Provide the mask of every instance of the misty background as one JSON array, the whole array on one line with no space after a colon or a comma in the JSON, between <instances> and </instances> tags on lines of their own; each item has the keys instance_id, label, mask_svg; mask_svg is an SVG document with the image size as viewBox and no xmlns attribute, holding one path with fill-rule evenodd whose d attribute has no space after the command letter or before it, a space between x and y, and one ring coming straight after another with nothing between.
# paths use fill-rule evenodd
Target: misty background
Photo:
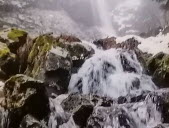
<instances>
[{"instance_id":1,"label":"misty background","mask_svg":"<svg viewBox=\"0 0 169 128\"><path fill-rule=\"evenodd\" d=\"M32 33L37 33L41 34L50 32L54 32L54 34L63 34L61 33L75 35L82 39L91 40L102 37L103 36L100 28L102 20L104 20L104 17L100 16L99 11L95 4L96 0L34 0L24 0L26 1L18 0L0 0L0 28L6 28L10 26L23 28ZM162 9L161 5L167 2L164 1L160 3L152 0L108 0L106 1L108 13L112 24L112 28L115 32L117 36L122 36L131 34L138 35L152 31L152 35L154 34L153 32L168 25L169 17L169 13L166 9Z\"/></svg>"}]
</instances>

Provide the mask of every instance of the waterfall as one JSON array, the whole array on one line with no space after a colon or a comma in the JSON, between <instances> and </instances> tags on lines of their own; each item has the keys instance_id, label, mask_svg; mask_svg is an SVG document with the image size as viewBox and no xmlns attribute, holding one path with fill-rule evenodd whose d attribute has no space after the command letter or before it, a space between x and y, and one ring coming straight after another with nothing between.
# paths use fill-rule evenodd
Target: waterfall
<instances>
[{"instance_id":1,"label":"waterfall","mask_svg":"<svg viewBox=\"0 0 169 128\"><path fill-rule=\"evenodd\" d=\"M97 95L103 97L109 97L113 99L117 99L120 97L126 97L134 96L136 97L140 95L145 91L155 91L157 88L153 82L152 83L151 77L145 74L141 65L137 58L137 57L134 51L128 51L121 49L112 49L104 51L102 50L96 49L94 55L86 61L76 74L73 74L69 85L69 93L76 93L90 95ZM91 127L98 123L102 126L100 127L109 128L152 128L156 126L162 122L162 117L160 112L158 111L157 106L153 101L151 96L147 95L144 101L132 103L120 104L114 104L113 107L95 107L93 114L89 117L87 127ZM61 107L60 103L66 98L64 94L51 101L54 104L52 105L55 110L51 113L50 122L50 128L55 128L58 124L56 120L60 117L62 117L62 120L65 120L66 114ZM78 128L71 116L67 122L60 126L60 128L67 128L71 127L74 128ZM96 117L96 118L100 117L104 119L104 121L96 121L92 119Z\"/></svg>"},{"instance_id":2,"label":"waterfall","mask_svg":"<svg viewBox=\"0 0 169 128\"><path fill-rule=\"evenodd\" d=\"M117 37L116 33L124 32L126 34L138 33L139 28L142 32L143 29L141 25L136 23L141 23L146 26L146 19L140 19L135 16L140 16L139 11L143 0L119 0L119 3L112 12L112 7L109 6L110 1L106 0L85 0L87 4L84 6L82 0L70 0L68 6L66 6L68 1L58 0L63 4L63 11L61 5L57 4L58 8L55 11L55 3L51 9L50 4L43 10L43 6L48 3L41 1L42 6L38 8L34 8L24 7L30 9L23 11L13 11L12 16L7 12L7 18L2 19L5 21L9 21L15 27L14 23L22 26L23 27L27 26L31 29L36 28L34 29L40 30L45 28L44 32L56 30L58 34L63 33L63 38L51 38L55 41L49 39L50 43L49 42L50 47L54 46L48 53L47 49L43 49L43 55L35 56L45 58L38 71L44 73L44 86L48 89L49 84L49 93L53 92L49 97L49 104L46 102L50 110L46 116L41 119L36 117L36 112L32 112L34 104L28 102L28 108L26 102L32 100L33 95L28 99L22 96L24 92L15 97L17 89L22 92L22 90L27 83L19 87L19 81L15 81L16 90L7 86L3 91L4 83L0 81L0 100L12 106L13 103L4 98L3 92L8 93L7 89L12 90L14 97L10 98L16 101L21 98L20 102L24 102L26 99L25 105L21 106L21 111L24 110L26 115L22 116L35 116L39 124L44 124L44 128L113 128L155 128L159 124L167 123L163 119L168 117L168 101L168 97L163 98L165 91L161 92L163 96L157 93L158 89L152 80L152 79L145 71L143 65L135 51L118 48L119 49L112 48L108 50L104 50L97 48L97 46L86 41L78 42L74 50L74 37L69 40L65 34L66 32L77 36L77 34L85 38L90 36L93 37L95 30L103 37L110 36L116 36L116 42L120 43L124 42L128 39L133 37L140 43L138 47L142 52L154 55L162 51L168 53L169 34L164 35L160 34L156 37L142 38L139 36L128 35L124 37ZM17 108L18 104L14 103L16 110L9 111L0 107L0 118L0 127L9 128L10 120L11 112L14 113L14 118L22 115ZM84 7L85 16L88 5L91 5L95 24L84 26L79 22L83 20L80 13L73 13ZM82 43L90 45L92 50L92 56L84 57L82 53L80 57L70 55L77 50L77 55L79 55L78 51ZM71 72L80 59L81 68L78 66L76 71ZM31 87L26 94L28 95L37 91L35 89ZM62 55L56 53L57 49L55 45L61 48ZM17 124L24 123L33 123L23 119ZM167 98L167 111L162 109L166 109L163 103ZM85 126L79 124L79 120L85 124ZM93 17L86 17L84 22ZM18 0L14 0L13 4L16 5ZM25 47L26 45L20 46L19 50ZM64 50L68 55L64 57ZM38 101L37 103L38 108L41 108ZM76 122L75 118L80 118L83 117ZM39 54L41 49L37 47ZM21 9L22 4L17 6ZM89 107L90 112L85 109ZM46 39L45 37L43 41L48 42ZM70 77L69 86L67 83ZM55 0L50 0L51 4ZM77 5L82 5L77 9ZM64 86L65 90L60 89ZM59 94L63 92L68 94ZM150 19L151 24L154 23ZM38 45L42 45L37 41ZM62 42L66 43L62 46ZM67 50L71 48L71 52ZM50 52L52 56L48 56ZM56 63L58 67L54 67ZM167 116L163 115L167 112ZM150 15L147 15L149 20ZM92 31L87 31L92 28ZM86 118L86 113L89 114ZM45 70L41 69L42 66ZM49 62L45 61L49 59ZM63 64L59 61L63 61ZM20 128L23 126L17 126ZM77 15L77 20L75 17ZM4 75L2 71L2 76Z\"/></svg>"},{"instance_id":3,"label":"waterfall","mask_svg":"<svg viewBox=\"0 0 169 128\"><path fill-rule=\"evenodd\" d=\"M69 92L76 92L88 95L92 94L97 95L104 97L111 97L112 99L116 99L120 97L128 97L131 95L137 96L141 95L145 91L155 91L157 88L153 82L152 83L151 77L145 74L141 65L139 62L135 53L131 51L130 52L125 50L119 49L111 49L106 51L98 50L96 51L95 55L86 61L81 68L77 74L72 75L70 82L69 88ZM104 120L102 123L102 127L109 128L123 128L120 123L118 119L121 112L126 116L127 120L125 125L126 125L130 128L148 128L156 125L161 122L161 112L157 111L156 104L153 103L151 98L147 95L147 100L138 103L128 104L121 104L123 105L116 104L111 108L107 108L99 107L94 110L94 115L99 115L103 116ZM89 123L94 124L94 120L90 119Z\"/></svg>"},{"instance_id":4,"label":"waterfall","mask_svg":"<svg viewBox=\"0 0 169 128\"><path fill-rule=\"evenodd\" d=\"M70 82L69 89L72 92L79 92L85 94L92 94L96 95L112 97L113 98L117 98L121 96L126 96L129 94L135 94L139 95L142 91L152 91L156 88L150 77L145 74L144 73L142 68L140 64L137 59L136 55L132 52L128 52L124 51L121 49L115 50L117 49L109 49L111 50L104 51L100 51L93 56L93 57L87 60L86 61L77 74L74 74Z\"/></svg>"},{"instance_id":5,"label":"waterfall","mask_svg":"<svg viewBox=\"0 0 169 128\"><path fill-rule=\"evenodd\" d=\"M100 24L99 28L103 36L115 36L115 30L114 32L113 26L111 20L111 15L109 10L108 9L107 1L105 0L90 0L91 5L93 9L93 12L94 16L98 16L96 21L94 22L97 22L96 25L98 22L98 19Z\"/></svg>"},{"instance_id":6,"label":"waterfall","mask_svg":"<svg viewBox=\"0 0 169 128\"><path fill-rule=\"evenodd\" d=\"M102 97L107 97L113 99L117 99L121 97L129 98L132 96L136 97L141 95L145 92L154 92L157 88L151 79L144 71L142 65L138 59L134 51L129 51L122 49L116 49L102 50L98 49L92 44L93 49L95 50L95 54L91 58L87 59L77 73L72 75L69 85L69 93L77 93L81 95L96 95ZM162 117L161 113L157 108L157 104L153 101L151 96L147 95L146 94L146 98L142 101L131 103L117 104L117 103L110 107L95 106L93 112L88 119L87 127L97 127L98 123L102 128L152 128L162 123ZM100 31L102 32L102 36L111 36L115 35L115 34L111 20L111 15L109 14L109 10L108 5L106 0L90 0L94 15L96 24L99 25ZM66 122L59 126L61 128L70 128L68 127L77 128L81 126L77 126L72 117L62 110L61 103L65 98L65 95L61 95L55 99L50 100L53 111L52 111L49 122L50 128L55 128L59 123L60 119ZM94 120L95 116L105 120ZM70 118L66 121L66 116L70 116ZM123 40L123 38L118 38L118 40Z\"/></svg>"}]
</instances>

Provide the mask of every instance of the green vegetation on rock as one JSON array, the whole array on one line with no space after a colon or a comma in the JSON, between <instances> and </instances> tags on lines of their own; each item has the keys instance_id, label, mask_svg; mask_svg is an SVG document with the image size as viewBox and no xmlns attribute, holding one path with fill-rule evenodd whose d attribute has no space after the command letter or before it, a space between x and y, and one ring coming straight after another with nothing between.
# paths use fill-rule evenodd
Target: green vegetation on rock
<instances>
[{"instance_id":1,"label":"green vegetation on rock","mask_svg":"<svg viewBox=\"0 0 169 128\"><path fill-rule=\"evenodd\" d=\"M0 43L0 58L2 58L9 55L10 53L10 51L6 44Z\"/></svg>"},{"instance_id":2,"label":"green vegetation on rock","mask_svg":"<svg viewBox=\"0 0 169 128\"><path fill-rule=\"evenodd\" d=\"M52 36L46 35L42 35L44 36L39 36L39 37L35 39L34 44L30 53L28 57L28 63L29 63L28 67L26 71L26 75L27 74L33 77L36 77L39 73L41 66L43 67L46 57L47 52L51 49L54 43L56 43L54 38Z\"/></svg>"},{"instance_id":3,"label":"green vegetation on rock","mask_svg":"<svg viewBox=\"0 0 169 128\"><path fill-rule=\"evenodd\" d=\"M17 29L10 29L12 30L8 33L7 37L8 35L8 38L14 41L19 41L19 38L27 36L27 33L25 31Z\"/></svg>"},{"instance_id":4,"label":"green vegetation on rock","mask_svg":"<svg viewBox=\"0 0 169 128\"><path fill-rule=\"evenodd\" d=\"M169 79L169 55L167 54L162 53L158 53L158 54L152 57L147 63L148 68L150 72L150 73L153 77L154 82L158 85L162 87L168 87Z\"/></svg>"},{"instance_id":5,"label":"green vegetation on rock","mask_svg":"<svg viewBox=\"0 0 169 128\"><path fill-rule=\"evenodd\" d=\"M48 116L49 112L49 102L48 98L46 94L45 85L43 82L39 81L25 75L19 74L14 76L13 76L5 82L4 89L3 87L4 97L4 101L3 105L6 109L10 110L10 114L13 116L9 116L10 124L9 122L9 127L12 128L19 128L19 127L21 120L22 119L23 119L25 115L30 114L37 119L41 120Z\"/></svg>"}]
</instances>

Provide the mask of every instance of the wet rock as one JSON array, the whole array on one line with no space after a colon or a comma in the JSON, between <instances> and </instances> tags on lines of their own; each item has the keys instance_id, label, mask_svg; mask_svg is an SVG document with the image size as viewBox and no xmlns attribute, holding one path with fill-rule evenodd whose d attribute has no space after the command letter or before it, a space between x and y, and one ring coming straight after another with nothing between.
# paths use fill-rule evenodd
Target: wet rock
<instances>
[{"instance_id":1,"label":"wet rock","mask_svg":"<svg viewBox=\"0 0 169 128\"><path fill-rule=\"evenodd\" d=\"M119 126L127 128L135 128L138 126L137 122L143 123L144 126L146 124L154 118L151 118L156 110L158 112L155 114L162 113L160 114L163 123L168 123L169 119L168 106L169 90L167 89L160 89L162 90L157 90L153 92L144 92L140 95L130 95L116 99L109 98L105 97L101 97L92 95L83 95L75 93L76 94L70 94L66 99L62 101L61 105L64 111L65 112L70 114L68 115L72 115L72 118L76 125L83 127L95 128L98 127ZM146 110L147 115L152 115L150 116L144 117L143 114ZM140 114L140 110L144 111L144 112ZM138 118L134 118L132 117L136 117L139 116ZM134 114L136 115L131 115Z\"/></svg>"},{"instance_id":2,"label":"wet rock","mask_svg":"<svg viewBox=\"0 0 169 128\"><path fill-rule=\"evenodd\" d=\"M97 40L93 42L97 47L102 48L105 50L112 48L114 48L116 45L116 38L115 37L111 37L109 38L108 36L108 38Z\"/></svg>"},{"instance_id":3,"label":"wet rock","mask_svg":"<svg viewBox=\"0 0 169 128\"><path fill-rule=\"evenodd\" d=\"M28 55L30 51L31 47L32 49L33 42L29 36L28 37L28 33L22 30L18 29L13 29L14 28L10 29L6 29L1 31L0 34L0 41L5 44L6 44L6 45L11 53L13 53L17 56L15 57L17 61L18 68L14 68L12 69L17 69L18 71L14 74L19 73L23 73L25 70L27 65L27 61Z\"/></svg>"},{"instance_id":4,"label":"wet rock","mask_svg":"<svg viewBox=\"0 0 169 128\"><path fill-rule=\"evenodd\" d=\"M47 55L47 57L45 65L45 82L46 82L52 87L56 88L57 94L62 94L66 92L68 87L70 76L70 74L72 63L68 52L63 49L59 47L55 47L57 48L51 50Z\"/></svg>"},{"instance_id":5,"label":"wet rock","mask_svg":"<svg viewBox=\"0 0 169 128\"><path fill-rule=\"evenodd\" d=\"M20 123L22 119L25 115L30 114L36 118L40 120L41 120L47 117L50 111L49 108L49 103L48 98L46 95L45 84L40 81L34 80L33 78L23 75L17 75L10 78L10 79L6 81L4 88L4 95L5 97L3 106L9 111L8 118L9 122L9 127L16 128L18 128Z\"/></svg>"},{"instance_id":6,"label":"wet rock","mask_svg":"<svg viewBox=\"0 0 169 128\"><path fill-rule=\"evenodd\" d=\"M84 95L76 93L72 93L74 94L70 94L66 99L62 101L61 105L63 109L67 112L72 113L80 108L82 105L87 106L93 106L100 105L98 106L108 107L112 106L115 101L116 100L111 99L113 98L107 97L102 97L95 95Z\"/></svg>"},{"instance_id":7,"label":"wet rock","mask_svg":"<svg viewBox=\"0 0 169 128\"><path fill-rule=\"evenodd\" d=\"M168 85L169 81L169 55L162 53L158 53L158 54L150 58L151 59L147 62L148 68L149 70L151 75L153 76L153 80L156 84L157 86L162 87L169 87Z\"/></svg>"},{"instance_id":8,"label":"wet rock","mask_svg":"<svg viewBox=\"0 0 169 128\"><path fill-rule=\"evenodd\" d=\"M47 128L47 127L44 122L41 121L41 122L36 119L32 116L30 115L26 115L23 119L21 123L19 128Z\"/></svg>"},{"instance_id":9,"label":"wet rock","mask_svg":"<svg viewBox=\"0 0 169 128\"><path fill-rule=\"evenodd\" d=\"M125 56L124 56L122 53L120 57L121 59L121 63L123 67L124 71L131 72L135 72L136 73L137 72L135 68L133 67L132 66Z\"/></svg>"},{"instance_id":10,"label":"wet rock","mask_svg":"<svg viewBox=\"0 0 169 128\"><path fill-rule=\"evenodd\" d=\"M59 41L60 39L63 40L65 42L73 43L74 42L81 42L81 40L74 36L63 35L63 33L59 38L58 36Z\"/></svg>"},{"instance_id":11,"label":"wet rock","mask_svg":"<svg viewBox=\"0 0 169 128\"><path fill-rule=\"evenodd\" d=\"M69 52L72 59L73 65L72 69L72 73L76 73L78 70L82 65L85 61L85 60L89 58L94 54L94 50L89 46L85 44L82 42L81 41L81 40L73 36L61 35L62 36L58 37L59 47L66 48L68 52Z\"/></svg>"},{"instance_id":12,"label":"wet rock","mask_svg":"<svg viewBox=\"0 0 169 128\"><path fill-rule=\"evenodd\" d=\"M92 104L90 100L89 101L89 96L82 95L75 93L76 94L72 94L68 96L69 97L64 100L63 101L61 104L62 108L67 112L72 113L76 111L78 109L83 105L87 106L91 106Z\"/></svg>"},{"instance_id":13,"label":"wet rock","mask_svg":"<svg viewBox=\"0 0 169 128\"><path fill-rule=\"evenodd\" d=\"M151 55L147 53L143 53L138 47L138 45L141 43L139 42L133 37L134 38L130 38L125 41L121 43L118 43L116 46L116 48L121 48L127 50L131 52L132 51L134 51L136 55L138 60L143 68L143 70L146 74L148 69L147 68L146 62L148 59L148 58L152 56L153 55Z\"/></svg>"},{"instance_id":14,"label":"wet rock","mask_svg":"<svg viewBox=\"0 0 169 128\"><path fill-rule=\"evenodd\" d=\"M87 121L90 115L92 114L93 110L93 106L91 105L83 105L78 109L80 110L78 110L74 113L73 117L75 124L76 124L82 128L86 127Z\"/></svg>"},{"instance_id":15,"label":"wet rock","mask_svg":"<svg viewBox=\"0 0 169 128\"><path fill-rule=\"evenodd\" d=\"M99 41L94 41L94 44L98 46L98 47L102 47L105 50L112 48L116 48L116 49L120 48L124 50L125 51L133 52L134 51L137 57L137 58L143 67L145 73L146 71L147 73L146 61L144 61L148 59L147 58L151 55L142 52L142 51L138 49L138 45L141 43L137 41L134 37L132 38L130 38L125 41L120 43L116 42L116 38L114 37L110 37L112 38L108 38L97 40ZM126 67L130 65L126 63L128 63L124 57L122 55L121 57L124 68L126 68L127 71L133 70L132 67Z\"/></svg>"},{"instance_id":16,"label":"wet rock","mask_svg":"<svg viewBox=\"0 0 169 128\"><path fill-rule=\"evenodd\" d=\"M16 74L18 71L18 62L16 58L16 55L10 52L10 51L6 44L0 42L0 72L1 76L0 74L1 78L0 79L5 80L11 76L12 75Z\"/></svg>"},{"instance_id":17,"label":"wet rock","mask_svg":"<svg viewBox=\"0 0 169 128\"><path fill-rule=\"evenodd\" d=\"M163 58L166 54L162 52L161 52L157 54L151 58L147 61L148 69L150 73L150 75L154 75L153 74L160 64L160 62L161 62Z\"/></svg>"},{"instance_id":18,"label":"wet rock","mask_svg":"<svg viewBox=\"0 0 169 128\"><path fill-rule=\"evenodd\" d=\"M7 44L7 45L11 52L16 54L19 47L25 44L27 39L28 34L26 34L28 33L24 31L19 29L11 28L13 29L7 29L0 32L0 41Z\"/></svg>"},{"instance_id":19,"label":"wet rock","mask_svg":"<svg viewBox=\"0 0 169 128\"><path fill-rule=\"evenodd\" d=\"M28 61L28 56L32 48L34 43L33 39L32 39L29 37L27 37L27 39L25 43L21 46L18 48L16 56L17 56L17 58L19 65L19 74L24 74L24 73L26 69L28 64L27 59Z\"/></svg>"},{"instance_id":20,"label":"wet rock","mask_svg":"<svg viewBox=\"0 0 169 128\"><path fill-rule=\"evenodd\" d=\"M34 43L32 48L28 57L28 64L27 68L25 72L27 75L32 76L32 77L43 81L47 83L51 86L55 87L55 91L62 93L67 91L68 84L70 77L71 70L72 64L71 58L69 53L66 49L59 47L58 48L58 43L57 39L52 36L48 34L46 35L42 35L38 37L34 40ZM65 89L60 89L63 88Z\"/></svg>"},{"instance_id":21,"label":"wet rock","mask_svg":"<svg viewBox=\"0 0 169 128\"><path fill-rule=\"evenodd\" d=\"M136 123L135 125L132 119L130 119L130 118L124 110L120 108L111 108L97 107L96 110L95 108L93 113L89 118L87 124L87 128L96 128L107 127L111 126L112 127L116 127L116 126L128 128L136 128Z\"/></svg>"},{"instance_id":22,"label":"wet rock","mask_svg":"<svg viewBox=\"0 0 169 128\"><path fill-rule=\"evenodd\" d=\"M64 111L72 115L74 121L76 125L80 126L81 128L86 127L87 122L88 118L92 115L92 113L95 105L96 106L100 106L109 107L113 104L113 100L111 98L95 96L93 95L83 95L75 93L76 94L70 94L66 99L62 101L61 105Z\"/></svg>"},{"instance_id":23,"label":"wet rock","mask_svg":"<svg viewBox=\"0 0 169 128\"><path fill-rule=\"evenodd\" d=\"M25 72L28 75L32 77L43 81L49 84L49 86L53 89L49 89L49 93L55 92L53 93L61 94L67 92L67 90L70 78L72 72L77 72L78 68L79 69L86 59L90 57L93 52L93 50L89 47L88 47L81 43L79 39L73 36L70 36L62 35L56 38L54 37L50 34L46 34L38 37L34 40L33 46L28 57L28 64L27 68ZM55 90L51 92L50 91L50 90Z\"/></svg>"},{"instance_id":24,"label":"wet rock","mask_svg":"<svg viewBox=\"0 0 169 128\"><path fill-rule=\"evenodd\" d=\"M121 43L118 43L116 46L116 48L120 48L130 50L137 50L138 49L138 45L141 43L139 42L134 38L130 38L125 41Z\"/></svg>"},{"instance_id":25,"label":"wet rock","mask_svg":"<svg viewBox=\"0 0 169 128\"><path fill-rule=\"evenodd\" d=\"M110 107L95 106L92 114L89 118L87 123L87 127L90 128L95 128L100 127L98 128L105 127L117 127L132 128L136 128L141 125L142 127L143 125L147 126L152 120L157 121L161 115L160 113L162 108L162 106L160 106L161 102L157 95L154 97L146 97L146 100L139 102L132 103L114 104ZM154 115L156 114L159 114L159 116ZM163 114L162 117L163 119Z\"/></svg>"}]
</instances>

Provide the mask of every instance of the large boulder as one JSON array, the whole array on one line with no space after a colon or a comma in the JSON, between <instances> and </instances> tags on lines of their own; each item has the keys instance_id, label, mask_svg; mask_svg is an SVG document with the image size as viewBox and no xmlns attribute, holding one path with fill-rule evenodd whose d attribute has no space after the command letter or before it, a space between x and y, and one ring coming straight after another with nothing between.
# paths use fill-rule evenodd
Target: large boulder
<instances>
[{"instance_id":1,"label":"large boulder","mask_svg":"<svg viewBox=\"0 0 169 128\"><path fill-rule=\"evenodd\" d=\"M32 48L29 54L28 59L28 63L27 68L25 72L28 75L32 77L43 81L47 83L51 86L55 87L55 89L57 92L58 93L63 93L68 90L67 89L68 84L70 77L71 70L72 64L71 58L69 53L67 50L60 47L58 47L58 44L57 39L50 35L41 35L34 40L34 43Z\"/></svg>"},{"instance_id":2,"label":"large boulder","mask_svg":"<svg viewBox=\"0 0 169 128\"><path fill-rule=\"evenodd\" d=\"M61 94L67 92L68 85L71 75L71 73L75 70L76 70L82 65L86 58L87 58L93 53L90 47L89 51L82 43L79 39L73 36L70 36L62 35L56 38L54 37L50 34L45 34L47 35L42 35L36 38L33 42L33 46L29 54L28 59L28 64L27 68L25 72L28 75L32 77L43 81L49 84L51 89L49 89L49 93L52 93L55 89L54 93Z\"/></svg>"},{"instance_id":3,"label":"large boulder","mask_svg":"<svg viewBox=\"0 0 169 128\"><path fill-rule=\"evenodd\" d=\"M85 61L85 60L89 58L94 54L94 50L88 45L82 42L77 38L73 36L61 35L61 36L57 38L58 42L59 42L58 45L59 47L66 48L68 52L69 52L72 59L73 66L72 69L72 73L76 73L78 70L82 65Z\"/></svg>"},{"instance_id":4,"label":"large boulder","mask_svg":"<svg viewBox=\"0 0 169 128\"><path fill-rule=\"evenodd\" d=\"M94 107L99 106L109 107L113 104L113 100L112 102L111 98L101 97L93 95L83 95L76 93L72 93L74 94L70 94L67 98L62 101L61 105L64 111L65 112L70 114L68 115L71 115L74 122L77 126L82 128L86 127L87 122L90 116L92 115Z\"/></svg>"},{"instance_id":5,"label":"large boulder","mask_svg":"<svg viewBox=\"0 0 169 128\"><path fill-rule=\"evenodd\" d=\"M12 68L15 69L19 70L14 74L19 73L23 73L25 70L27 65L27 61L28 55L30 51L30 50L32 47L33 43L32 39L28 36L28 33L20 29L12 28L11 29L7 29L0 31L0 42L5 43L8 48L11 53L15 54L16 58L18 65L17 63L18 68Z\"/></svg>"},{"instance_id":6,"label":"large boulder","mask_svg":"<svg viewBox=\"0 0 169 128\"><path fill-rule=\"evenodd\" d=\"M102 48L105 50L112 48L114 48L116 45L116 38L115 37L112 37L108 38L96 40L93 42L97 47Z\"/></svg>"},{"instance_id":7,"label":"large boulder","mask_svg":"<svg viewBox=\"0 0 169 128\"><path fill-rule=\"evenodd\" d=\"M150 75L152 75L153 79L153 80L159 88L160 87L169 87L168 82L169 84L169 55L164 53L158 53L158 54L150 58L147 63Z\"/></svg>"},{"instance_id":8,"label":"large boulder","mask_svg":"<svg viewBox=\"0 0 169 128\"><path fill-rule=\"evenodd\" d=\"M46 94L45 85L43 82L39 81L36 80L30 77L23 75L17 75L10 78L10 79L6 81L4 88L4 97L3 107L8 110L8 115L7 117L9 121L7 122L10 128L18 128L20 123L22 119L25 115L30 114L34 117L40 120L44 119L49 116L48 115L50 111L49 108L49 103L48 98Z\"/></svg>"},{"instance_id":9,"label":"large boulder","mask_svg":"<svg viewBox=\"0 0 169 128\"><path fill-rule=\"evenodd\" d=\"M25 44L27 39L28 33L22 30L13 28L11 29L7 29L0 32L0 41L7 44L7 45L12 53L17 53L18 48L24 44Z\"/></svg>"}]
</instances>

